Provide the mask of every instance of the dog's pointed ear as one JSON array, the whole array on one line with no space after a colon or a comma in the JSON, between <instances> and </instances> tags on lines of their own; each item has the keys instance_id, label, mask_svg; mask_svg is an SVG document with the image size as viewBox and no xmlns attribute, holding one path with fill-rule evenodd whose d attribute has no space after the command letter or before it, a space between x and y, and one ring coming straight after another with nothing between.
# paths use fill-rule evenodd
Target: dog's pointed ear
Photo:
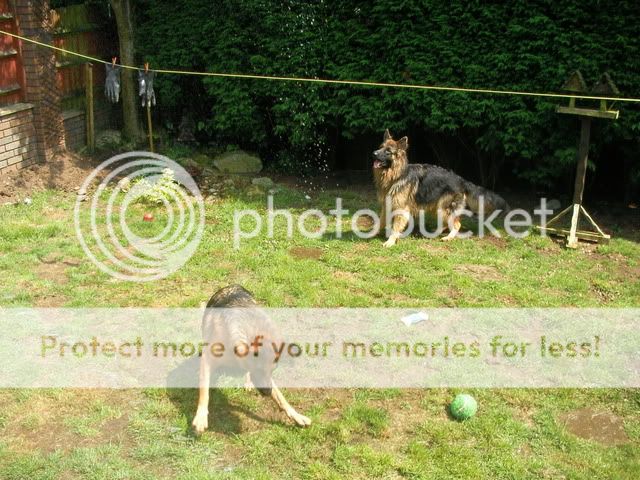
<instances>
[{"instance_id":1,"label":"dog's pointed ear","mask_svg":"<svg viewBox=\"0 0 640 480\"><path fill-rule=\"evenodd\" d=\"M398 148L399 148L406 151L407 150L409 145L408 142L408 137L406 136L397 141L397 144Z\"/></svg>"},{"instance_id":2,"label":"dog's pointed ear","mask_svg":"<svg viewBox=\"0 0 640 480\"><path fill-rule=\"evenodd\" d=\"M387 142L386 141L391 139L392 137L390 133L389 129L386 129L384 133L383 140L383 142Z\"/></svg>"}]
</instances>

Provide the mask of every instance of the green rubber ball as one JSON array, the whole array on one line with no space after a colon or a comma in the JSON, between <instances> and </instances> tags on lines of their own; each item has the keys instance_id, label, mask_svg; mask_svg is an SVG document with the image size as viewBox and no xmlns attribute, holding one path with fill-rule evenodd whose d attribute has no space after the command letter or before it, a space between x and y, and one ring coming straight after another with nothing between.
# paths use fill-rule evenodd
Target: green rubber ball
<instances>
[{"instance_id":1,"label":"green rubber ball","mask_svg":"<svg viewBox=\"0 0 640 480\"><path fill-rule=\"evenodd\" d=\"M458 420L465 420L470 418L474 416L477 412L478 406L476 401L471 395L465 394L458 394L454 399L450 405L450 412L453 417Z\"/></svg>"}]
</instances>

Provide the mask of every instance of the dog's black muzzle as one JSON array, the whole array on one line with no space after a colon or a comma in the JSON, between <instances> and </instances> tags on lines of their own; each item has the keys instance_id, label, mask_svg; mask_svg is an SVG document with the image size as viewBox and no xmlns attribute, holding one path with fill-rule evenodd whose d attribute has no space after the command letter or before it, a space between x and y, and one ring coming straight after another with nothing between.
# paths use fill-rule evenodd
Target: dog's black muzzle
<instances>
[{"instance_id":1,"label":"dog's black muzzle","mask_svg":"<svg viewBox=\"0 0 640 480\"><path fill-rule=\"evenodd\" d=\"M383 149L373 151L373 168L389 168L391 164L391 161L388 155L388 152Z\"/></svg>"}]
</instances>

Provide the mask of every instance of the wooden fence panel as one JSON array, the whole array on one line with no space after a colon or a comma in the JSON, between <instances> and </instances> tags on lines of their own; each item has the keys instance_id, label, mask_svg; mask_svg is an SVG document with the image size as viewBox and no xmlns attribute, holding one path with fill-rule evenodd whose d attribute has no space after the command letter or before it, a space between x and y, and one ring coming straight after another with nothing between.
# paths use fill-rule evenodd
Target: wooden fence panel
<instances>
[{"instance_id":1,"label":"wooden fence panel","mask_svg":"<svg viewBox=\"0 0 640 480\"><path fill-rule=\"evenodd\" d=\"M91 9L87 5L81 4L57 9L53 11L54 40L54 46L98 58L104 59L105 53L106 40L98 25L94 20ZM63 98L84 96L84 65L88 61L84 59L58 52L56 53L57 81ZM99 64L94 67L94 85L98 88L103 87L105 75L104 67Z\"/></svg>"},{"instance_id":2,"label":"wooden fence panel","mask_svg":"<svg viewBox=\"0 0 640 480\"><path fill-rule=\"evenodd\" d=\"M5 105L17 103L23 101L24 97L24 73L20 53L20 42L12 37L3 35L0 39L0 105ZM8 0L0 0L0 28L13 33L17 33L17 29L15 20L14 13Z\"/></svg>"}]
</instances>

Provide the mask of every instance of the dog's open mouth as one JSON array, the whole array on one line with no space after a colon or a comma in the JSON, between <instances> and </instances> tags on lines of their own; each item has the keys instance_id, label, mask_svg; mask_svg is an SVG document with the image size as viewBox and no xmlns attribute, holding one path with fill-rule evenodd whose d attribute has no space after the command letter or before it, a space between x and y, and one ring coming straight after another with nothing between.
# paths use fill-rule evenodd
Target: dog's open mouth
<instances>
[{"instance_id":1,"label":"dog's open mouth","mask_svg":"<svg viewBox=\"0 0 640 480\"><path fill-rule=\"evenodd\" d=\"M382 167L382 162L378 160L374 160L373 165L373 167L377 169Z\"/></svg>"}]
</instances>

